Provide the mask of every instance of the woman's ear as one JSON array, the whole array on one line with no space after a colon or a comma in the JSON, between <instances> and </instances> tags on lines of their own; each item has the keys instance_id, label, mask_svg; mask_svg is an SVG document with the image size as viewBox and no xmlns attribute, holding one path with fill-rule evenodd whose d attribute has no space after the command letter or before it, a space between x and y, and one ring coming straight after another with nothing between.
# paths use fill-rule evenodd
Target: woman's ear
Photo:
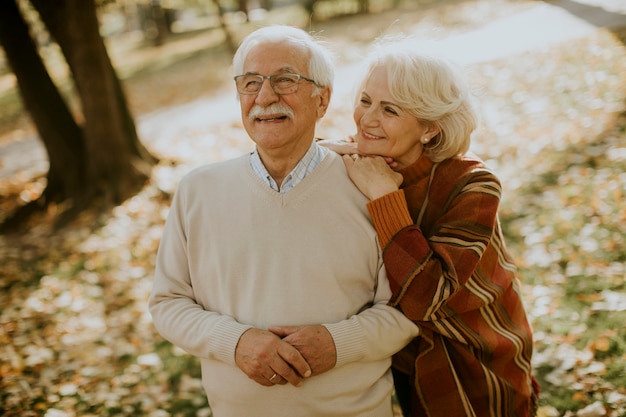
<instances>
[{"instance_id":1,"label":"woman's ear","mask_svg":"<svg viewBox=\"0 0 626 417\"><path fill-rule=\"evenodd\" d=\"M429 123L424 133L429 139L430 140L439 134L441 131L440 127L437 124L433 123Z\"/></svg>"}]
</instances>

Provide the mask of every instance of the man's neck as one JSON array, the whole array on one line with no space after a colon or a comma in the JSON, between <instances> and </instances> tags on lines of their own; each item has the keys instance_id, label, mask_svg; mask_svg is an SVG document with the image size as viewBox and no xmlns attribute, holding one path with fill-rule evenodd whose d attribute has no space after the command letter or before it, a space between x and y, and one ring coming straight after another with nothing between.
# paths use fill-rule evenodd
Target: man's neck
<instances>
[{"instance_id":1,"label":"man's neck","mask_svg":"<svg viewBox=\"0 0 626 417\"><path fill-rule=\"evenodd\" d=\"M279 188L279 190L283 181L295 167L310 148L311 144L310 142L306 148L290 152L286 154L276 150L257 148L260 158L262 162L269 174L274 180Z\"/></svg>"}]
</instances>

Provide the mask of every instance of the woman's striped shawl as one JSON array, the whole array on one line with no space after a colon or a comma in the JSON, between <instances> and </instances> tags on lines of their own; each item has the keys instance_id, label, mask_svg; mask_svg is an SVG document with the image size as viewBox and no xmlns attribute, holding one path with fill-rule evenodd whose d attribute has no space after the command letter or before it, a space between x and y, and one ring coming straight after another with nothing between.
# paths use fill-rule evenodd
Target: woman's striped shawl
<instances>
[{"instance_id":1,"label":"woman's striped shawl","mask_svg":"<svg viewBox=\"0 0 626 417\"><path fill-rule=\"evenodd\" d=\"M500 182L478 157L471 155L451 159L435 164L424 154L416 163L402 171L404 181L399 191L370 202L368 206L384 250L384 260L394 296L391 302L420 327L422 333L408 346L394 357L394 366L415 377L416 395L427 416L528 416L534 414L537 386L531 373L532 334L521 298L514 263L505 246L497 215L501 194Z\"/></svg>"}]
</instances>

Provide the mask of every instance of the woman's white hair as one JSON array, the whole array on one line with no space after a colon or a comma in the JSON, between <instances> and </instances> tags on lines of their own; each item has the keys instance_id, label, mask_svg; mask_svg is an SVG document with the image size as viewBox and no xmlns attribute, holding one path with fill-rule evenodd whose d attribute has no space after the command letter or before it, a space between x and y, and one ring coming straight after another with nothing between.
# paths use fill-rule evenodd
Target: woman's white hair
<instances>
[{"instance_id":1,"label":"woman's white hair","mask_svg":"<svg viewBox=\"0 0 626 417\"><path fill-rule=\"evenodd\" d=\"M295 27L284 25L271 25L259 29L246 36L235 53L233 60L233 67L234 75L239 75L243 73L244 64L249 52L257 46L263 44L267 44L286 43L302 49L308 53L309 59L308 77L314 80L317 84L314 90L314 95L319 94L320 90L318 86L327 87L332 91L335 73L334 60L330 50L324 46L324 42L301 29Z\"/></svg>"},{"instance_id":2,"label":"woman's white hair","mask_svg":"<svg viewBox=\"0 0 626 417\"><path fill-rule=\"evenodd\" d=\"M425 147L425 152L435 163L449 158L464 154L469 150L472 132L478 127L478 115L473 102L470 89L465 80L464 75L457 65L443 56L420 49L418 44L404 40L400 42L396 40L392 43L381 42L370 56L364 83L375 68L383 68L387 71L388 89L395 103L414 116L422 123L437 126L440 131Z\"/></svg>"}]
</instances>

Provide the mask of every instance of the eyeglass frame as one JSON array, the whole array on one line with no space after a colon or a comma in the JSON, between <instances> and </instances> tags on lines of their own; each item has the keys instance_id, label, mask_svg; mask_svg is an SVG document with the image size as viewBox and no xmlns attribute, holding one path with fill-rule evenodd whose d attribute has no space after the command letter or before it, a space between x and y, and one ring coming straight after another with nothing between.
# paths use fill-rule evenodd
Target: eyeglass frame
<instances>
[{"instance_id":1,"label":"eyeglass frame","mask_svg":"<svg viewBox=\"0 0 626 417\"><path fill-rule=\"evenodd\" d=\"M299 88L300 81L303 80L313 83L316 87L323 88L316 81L312 79L296 73L276 73L271 75L251 74L244 74L238 75L233 78L237 87L237 80L239 78L249 76L254 76L260 78L261 82L257 91L251 92L241 91L237 88L238 93L240 94L247 95L258 94L261 90L265 79L268 79L273 92L278 95L284 95L293 94L297 92ZM285 93L280 93L276 91L272 78L278 76L297 76L296 88L293 92Z\"/></svg>"}]
</instances>

